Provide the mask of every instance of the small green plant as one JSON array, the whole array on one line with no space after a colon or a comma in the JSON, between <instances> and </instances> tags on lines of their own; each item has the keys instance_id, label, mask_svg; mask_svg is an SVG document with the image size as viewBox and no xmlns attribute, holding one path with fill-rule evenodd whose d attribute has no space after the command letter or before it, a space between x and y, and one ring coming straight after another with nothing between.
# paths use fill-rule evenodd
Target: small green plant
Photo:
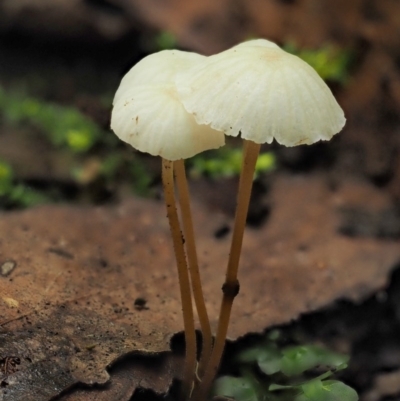
<instances>
[{"instance_id":1,"label":"small green plant","mask_svg":"<svg viewBox=\"0 0 400 401\"><path fill-rule=\"evenodd\" d=\"M132 189L134 193L140 196L149 196L151 182L153 181L153 177L149 173L144 164L140 160L136 159L131 161L128 166L130 174L132 178Z\"/></svg>"},{"instance_id":2,"label":"small green plant","mask_svg":"<svg viewBox=\"0 0 400 401\"><path fill-rule=\"evenodd\" d=\"M115 186L115 178L119 176L131 183L132 191L139 195L144 196L149 196L149 186L153 179L140 158L135 158L133 162L121 148L119 141L113 136L104 131L94 122L74 108L53 104L13 89L6 91L0 85L0 115L9 125L14 126L26 125L35 128L49 142L55 147L57 152L71 152L75 155L71 159L70 174L75 183L80 186L84 186L96 180L100 180L110 187ZM2 206L6 204L12 207L28 207L49 199L46 195L25 185L13 183L17 181L13 174L11 167L4 162L0 167L0 194L3 198ZM107 156L104 158L98 155L101 149L107 149Z\"/></svg>"},{"instance_id":3,"label":"small green plant","mask_svg":"<svg viewBox=\"0 0 400 401\"><path fill-rule=\"evenodd\" d=\"M11 166L3 161L0 160L0 196L2 196L7 195L10 191L12 187L13 178L13 174Z\"/></svg>"},{"instance_id":4,"label":"small green plant","mask_svg":"<svg viewBox=\"0 0 400 401\"><path fill-rule=\"evenodd\" d=\"M224 376L216 380L213 391L214 395L232 397L237 401L358 401L358 396L355 390L338 380L331 380L333 374L347 367L348 357L314 345L301 345L280 347L277 342L270 338L238 354L236 358L239 368L240 376Z\"/></svg>"},{"instance_id":5,"label":"small green plant","mask_svg":"<svg viewBox=\"0 0 400 401\"><path fill-rule=\"evenodd\" d=\"M350 51L342 49L336 46L329 44L317 49L301 49L293 43L289 43L283 48L288 52L298 56L314 68L322 78L327 81L337 82L344 85L348 77L348 71L351 60L351 55Z\"/></svg>"},{"instance_id":6,"label":"small green plant","mask_svg":"<svg viewBox=\"0 0 400 401\"><path fill-rule=\"evenodd\" d=\"M144 197L149 197L152 193L150 186L154 178L144 163L139 157L128 159L124 153L120 151L114 151L104 158L96 157L87 158L82 161L71 169L71 175L74 181L82 187L94 182L102 182L107 189L115 188L124 181L128 181L129 186L136 195Z\"/></svg>"},{"instance_id":7,"label":"small green plant","mask_svg":"<svg viewBox=\"0 0 400 401\"><path fill-rule=\"evenodd\" d=\"M84 153L88 151L97 143L101 140L103 134L99 127L92 121L74 108L56 105L15 91L6 92L3 88L0 87L0 112L9 123L14 124L29 124L36 127L45 134L52 144L58 147L65 147L75 153Z\"/></svg>"},{"instance_id":8,"label":"small green plant","mask_svg":"<svg viewBox=\"0 0 400 401\"><path fill-rule=\"evenodd\" d=\"M1 160L0 161L0 207L5 207L9 208L20 207L24 208L34 206L45 202L49 200L47 196L22 183L15 183L14 173L11 166L7 163Z\"/></svg>"},{"instance_id":9,"label":"small green plant","mask_svg":"<svg viewBox=\"0 0 400 401\"><path fill-rule=\"evenodd\" d=\"M173 49L177 47L177 42L176 38L174 34L168 31L161 31L154 39L156 51L164 50Z\"/></svg>"},{"instance_id":10,"label":"small green plant","mask_svg":"<svg viewBox=\"0 0 400 401\"><path fill-rule=\"evenodd\" d=\"M228 147L224 147L219 149L197 155L190 160L191 165L190 172L192 176L208 176L212 178L229 177L239 175L242 167L243 151L242 149ZM271 152L266 152L260 154L255 166L255 178L261 173L274 170L276 166L276 160L275 155Z\"/></svg>"}]
</instances>

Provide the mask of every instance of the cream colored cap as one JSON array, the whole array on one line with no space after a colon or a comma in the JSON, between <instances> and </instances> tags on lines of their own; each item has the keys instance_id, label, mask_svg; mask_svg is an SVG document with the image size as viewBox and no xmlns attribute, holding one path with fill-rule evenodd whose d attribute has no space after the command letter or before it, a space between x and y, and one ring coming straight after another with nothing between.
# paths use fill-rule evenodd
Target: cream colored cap
<instances>
[{"instance_id":1,"label":"cream colored cap","mask_svg":"<svg viewBox=\"0 0 400 401\"><path fill-rule=\"evenodd\" d=\"M164 50L150 55L144 58L134 65L125 75L122 79L114 98L113 105L123 96L123 94L138 85L160 84L171 83L177 72L186 70L193 65L207 58L206 57L196 53L186 52L175 50Z\"/></svg>"},{"instance_id":2,"label":"cream colored cap","mask_svg":"<svg viewBox=\"0 0 400 401\"><path fill-rule=\"evenodd\" d=\"M206 124L231 136L238 136L259 143L271 143L274 138L281 144L288 146L313 143L319 140L328 140L342 129L345 123L344 114L328 87L313 68L299 58L286 52L270 41L259 39L240 44L226 51L202 60L189 69L176 74L176 80L178 92L184 106L188 112L193 114L199 124Z\"/></svg>"},{"instance_id":3,"label":"cream colored cap","mask_svg":"<svg viewBox=\"0 0 400 401\"><path fill-rule=\"evenodd\" d=\"M176 72L194 65L204 57L191 53L173 50L156 53L144 59L130 70L122 80L114 99L114 106L111 118L111 127L118 137L140 151L160 156L169 160L185 159L205 150L218 148L224 144L224 136L222 132L216 131L205 125L200 125L195 121L194 117L185 110L177 94L174 79Z\"/></svg>"}]
</instances>

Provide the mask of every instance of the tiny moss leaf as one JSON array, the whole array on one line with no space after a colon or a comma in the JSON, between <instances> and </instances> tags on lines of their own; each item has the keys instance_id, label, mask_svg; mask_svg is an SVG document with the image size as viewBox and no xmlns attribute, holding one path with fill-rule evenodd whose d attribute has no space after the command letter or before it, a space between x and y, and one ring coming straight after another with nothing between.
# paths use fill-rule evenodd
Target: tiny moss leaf
<instances>
[{"instance_id":1,"label":"tiny moss leaf","mask_svg":"<svg viewBox=\"0 0 400 401\"><path fill-rule=\"evenodd\" d=\"M326 381L317 380L313 380L306 383L301 386L302 393L296 397L294 401L358 401L358 396L355 390L343 383L339 381L332 380Z\"/></svg>"},{"instance_id":2,"label":"tiny moss leaf","mask_svg":"<svg viewBox=\"0 0 400 401\"><path fill-rule=\"evenodd\" d=\"M237 401L260 401L256 391L252 385L250 381L245 378L240 378L228 376L224 376L218 379L217 379L214 385L213 393L216 395L234 398Z\"/></svg>"}]
</instances>

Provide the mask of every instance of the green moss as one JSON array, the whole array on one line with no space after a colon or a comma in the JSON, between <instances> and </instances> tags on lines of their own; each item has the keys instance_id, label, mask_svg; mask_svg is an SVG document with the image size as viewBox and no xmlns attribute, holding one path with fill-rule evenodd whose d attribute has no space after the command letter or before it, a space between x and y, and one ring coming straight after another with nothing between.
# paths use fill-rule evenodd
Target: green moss
<instances>
[{"instance_id":1,"label":"green moss","mask_svg":"<svg viewBox=\"0 0 400 401\"><path fill-rule=\"evenodd\" d=\"M228 177L239 175L242 167L242 149L237 149L226 146L213 151L202 153L189 160L190 172L192 176L208 176L213 178ZM262 173L274 170L276 163L276 158L272 152L266 152L260 154L257 161L255 171L256 176Z\"/></svg>"},{"instance_id":2,"label":"green moss","mask_svg":"<svg viewBox=\"0 0 400 401\"><path fill-rule=\"evenodd\" d=\"M4 196L8 194L10 191L12 187L13 177L13 172L11 166L5 162L0 160L0 196Z\"/></svg>"},{"instance_id":3,"label":"green moss","mask_svg":"<svg viewBox=\"0 0 400 401\"><path fill-rule=\"evenodd\" d=\"M237 401L262 401L266 400L277 401L358 401L358 395L352 388L340 381L331 379L334 373L347 367L348 356L336 353L322 347L313 345L281 346L277 337L268 336L265 340L258 343L239 353L236 358L237 365L236 369L241 373L237 376L224 376L216 380L213 391L215 395L232 397ZM325 370L321 375L321 369Z\"/></svg>"},{"instance_id":4,"label":"green moss","mask_svg":"<svg viewBox=\"0 0 400 401\"><path fill-rule=\"evenodd\" d=\"M341 84L345 84L347 80L349 72L349 68L351 61L351 53L350 51L331 44L327 44L317 49L302 49L298 47L293 43L289 43L284 46L284 50L288 52L296 55L312 66L324 80L328 81L337 82Z\"/></svg>"},{"instance_id":5,"label":"green moss","mask_svg":"<svg viewBox=\"0 0 400 401\"><path fill-rule=\"evenodd\" d=\"M129 166L129 171L132 178L131 183L132 181L132 189L134 193L140 196L149 196L150 192L150 185L153 180L153 178L149 173L144 164L137 159L133 159Z\"/></svg>"},{"instance_id":6,"label":"green moss","mask_svg":"<svg viewBox=\"0 0 400 401\"><path fill-rule=\"evenodd\" d=\"M25 184L17 182L11 165L0 159L0 207L11 208L24 208L34 206L49 201L47 196Z\"/></svg>"},{"instance_id":7,"label":"green moss","mask_svg":"<svg viewBox=\"0 0 400 401\"><path fill-rule=\"evenodd\" d=\"M66 167L70 172L70 176L83 192L86 186L94 182L101 186L115 188L125 180L131 185L134 192L143 196L149 195L149 186L153 179L139 155L132 156L132 152L125 148L114 134L104 131L93 121L74 108L55 104L28 95L20 91L14 90L5 91L0 85L0 118L10 126L15 128L22 126L33 129L54 147L54 152L61 154L67 152L71 152L73 157L66 158L71 165ZM0 185L1 207L12 208L28 207L46 201L51 201L52 197L43 192L22 184L14 175L11 167L5 162L0 162ZM56 193L55 198L59 199L60 194Z\"/></svg>"},{"instance_id":8,"label":"green moss","mask_svg":"<svg viewBox=\"0 0 400 401\"><path fill-rule=\"evenodd\" d=\"M159 51L164 50L173 49L177 47L177 42L176 38L174 34L168 31L162 31L156 36L154 40L155 44L155 51Z\"/></svg>"},{"instance_id":9,"label":"green moss","mask_svg":"<svg viewBox=\"0 0 400 401\"><path fill-rule=\"evenodd\" d=\"M89 151L95 144L99 142L104 134L94 122L74 108L70 107L62 106L46 102L40 99L34 98L20 92L14 91L7 92L0 86L0 114L10 123L16 125L30 125L34 126L40 130L54 146L66 148L75 153L83 153Z\"/></svg>"}]
</instances>

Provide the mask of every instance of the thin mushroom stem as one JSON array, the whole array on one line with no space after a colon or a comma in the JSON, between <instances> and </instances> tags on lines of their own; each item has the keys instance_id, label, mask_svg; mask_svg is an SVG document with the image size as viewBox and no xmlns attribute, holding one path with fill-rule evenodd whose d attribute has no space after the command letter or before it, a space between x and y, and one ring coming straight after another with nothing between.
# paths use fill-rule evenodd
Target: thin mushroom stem
<instances>
[{"instance_id":1,"label":"thin mushroom stem","mask_svg":"<svg viewBox=\"0 0 400 401\"><path fill-rule=\"evenodd\" d=\"M260 148L260 145L253 142L245 140L244 145L243 165L240 178L233 233L227 269L225 282L222 287L223 295L214 347L201 384L198 391L194 396L194 401L201 401L206 399L218 370L220 362L224 349L227 334L231 311L234 299L239 292L239 283L237 276L244 232L252 187L254 171Z\"/></svg>"},{"instance_id":2,"label":"thin mushroom stem","mask_svg":"<svg viewBox=\"0 0 400 401\"><path fill-rule=\"evenodd\" d=\"M182 220L186 242L185 243L187 252L190 276L194 298L202 332L202 350L198 368L198 373L200 377L204 374L204 370L211 354L212 346L212 335L211 328L203 294L200 274L199 271L197 253L196 249L194 232L191 214L189 191L185 171L184 160L174 161L174 166L179 197Z\"/></svg>"},{"instance_id":3,"label":"thin mushroom stem","mask_svg":"<svg viewBox=\"0 0 400 401\"><path fill-rule=\"evenodd\" d=\"M183 371L182 391L181 394L183 401L189 399L193 384L196 365L196 338L192 305L191 290L184 246L184 240L181 229L178 216L174 191L173 162L162 158L162 177L166 207L167 207L167 215L169 222L177 265L180 289L185 335L186 353Z\"/></svg>"}]
</instances>

